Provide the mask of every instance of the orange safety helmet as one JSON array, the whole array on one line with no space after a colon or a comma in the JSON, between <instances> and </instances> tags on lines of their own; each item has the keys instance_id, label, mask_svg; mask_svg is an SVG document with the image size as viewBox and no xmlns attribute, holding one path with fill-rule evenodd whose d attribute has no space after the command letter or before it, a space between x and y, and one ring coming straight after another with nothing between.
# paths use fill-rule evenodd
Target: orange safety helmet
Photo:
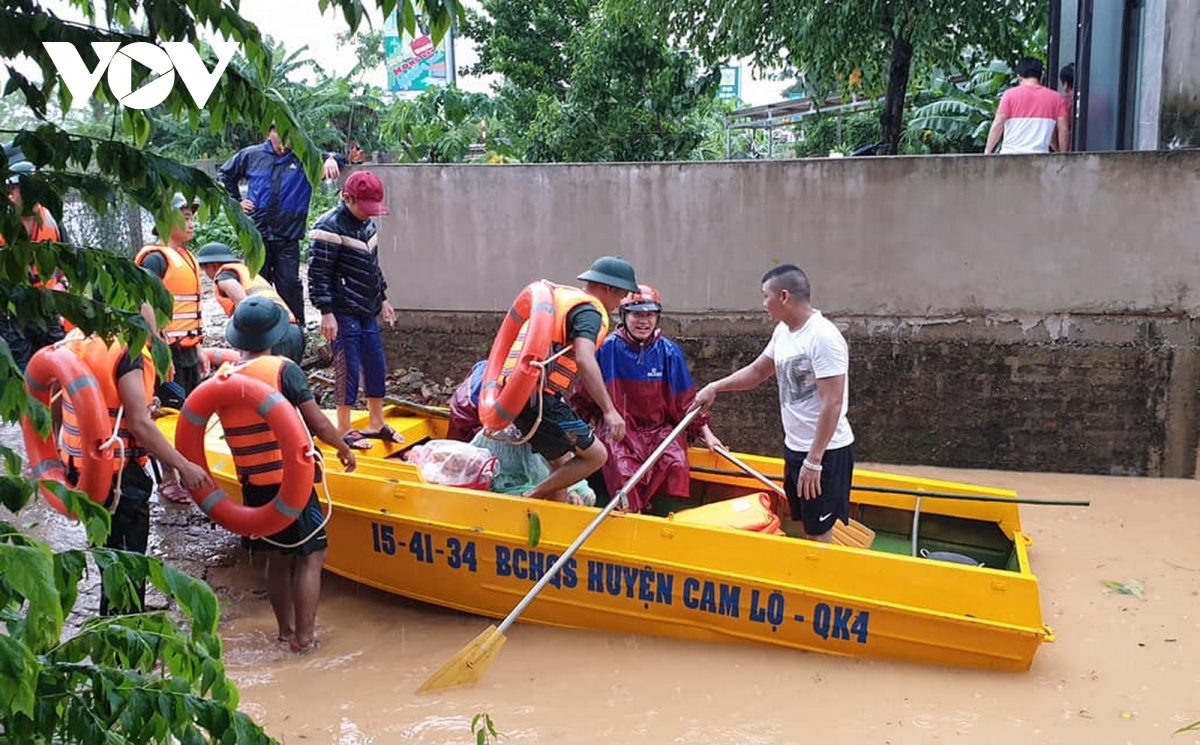
<instances>
[{"instance_id":1,"label":"orange safety helmet","mask_svg":"<svg viewBox=\"0 0 1200 745\"><path fill-rule=\"evenodd\" d=\"M621 301L620 310L623 313L627 311L649 311L661 313L662 309L661 298L657 290L647 284L639 284L639 292L627 294Z\"/></svg>"}]
</instances>

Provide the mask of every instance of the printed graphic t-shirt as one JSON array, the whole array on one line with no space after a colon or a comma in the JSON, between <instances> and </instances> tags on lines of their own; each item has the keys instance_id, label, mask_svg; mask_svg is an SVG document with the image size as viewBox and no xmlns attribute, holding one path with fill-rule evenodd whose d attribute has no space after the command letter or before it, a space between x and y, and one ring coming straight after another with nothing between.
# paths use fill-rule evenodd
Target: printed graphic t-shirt
<instances>
[{"instance_id":1,"label":"printed graphic t-shirt","mask_svg":"<svg viewBox=\"0 0 1200 745\"><path fill-rule=\"evenodd\" d=\"M1050 141L1055 129L1062 101L1057 92L1041 85L1019 85L1005 91L1000 101L999 112L1006 115L1002 145L999 151L1003 154L1029 154L1049 152Z\"/></svg>"},{"instance_id":2,"label":"printed graphic t-shirt","mask_svg":"<svg viewBox=\"0 0 1200 745\"><path fill-rule=\"evenodd\" d=\"M781 413L787 449L807 453L811 448L823 402L817 387L817 379L845 375L842 406L835 431L827 447L834 450L854 443L854 436L846 416L848 404L848 348L844 338L836 326L816 310L803 326L794 333L782 322L777 325L763 354L774 361L779 390Z\"/></svg>"}]
</instances>

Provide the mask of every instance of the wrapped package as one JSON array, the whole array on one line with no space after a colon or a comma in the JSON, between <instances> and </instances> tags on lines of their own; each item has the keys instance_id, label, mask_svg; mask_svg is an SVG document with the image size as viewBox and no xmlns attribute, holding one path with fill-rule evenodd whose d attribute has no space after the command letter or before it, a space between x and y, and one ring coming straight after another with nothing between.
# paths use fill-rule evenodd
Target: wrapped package
<instances>
[{"instance_id":1,"label":"wrapped package","mask_svg":"<svg viewBox=\"0 0 1200 745\"><path fill-rule=\"evenodd\" d=\"M430 483L475 489L488 490L491 486L499 460L486 449L454 440L431 440L426 443L412 447L406 455L406 460L420 468L423 478Z\"/></svg>"}]
</instances>

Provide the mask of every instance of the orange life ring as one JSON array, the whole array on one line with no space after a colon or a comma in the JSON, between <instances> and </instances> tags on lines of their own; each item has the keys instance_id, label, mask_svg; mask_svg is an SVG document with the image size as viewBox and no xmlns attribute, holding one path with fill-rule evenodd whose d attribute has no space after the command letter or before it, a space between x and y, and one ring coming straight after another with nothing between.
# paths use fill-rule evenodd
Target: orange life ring
<instances>
[{"instance_id":1,"label":"orange life ring","mask_svg":"<svg viewBox=\"0 0 1200 745\"><path fill-rule=\"evenodd\" d=\"M187 398L177 420L175 446L185 458L209 470L204 442L208 421L213 414L232 408L249 407L263 417L278 441L283 457L284 477L278 493L270 503L257 507L250 507L232 500L218 485L207 491L191 490L192 498L212 520L232 532L246 536L266 536L279 532L296 520L308 504L314 481L314 461L309 433L300 415L281 393L262 381L230 371L215 376L201 383Z\"/></svg>"},{"instance_id":2,"label":"orange life ring","mask_svg":"<svg viewBox=\"0 0 1200 745\"><path fill-rule=\"evenodd\" d=\"M60 458L53 435L41 437L28 415L22 417L23 436L34 479L53 481L84 492L94 502L103 504L107 501L112 483L113 469L110 461L114 456L111 449L100 450L100 445L109 439L112 433L108 412L99 383L85 363L66 347L53 345L43 348L33 355L26 368L26 385L31 395L44 405L50 405L52 385L57 382L71 397L85 447L81 462L74 464L79 473L78 483L72 487L68 481L65 466ZM42 484L41 491L47 502L60 513L72 518L76 517L47 485Z\"/></svg>"},{"instance_id":3,"label":"orange life ring","mask_svg":"<svg viewBox=\"0 0 1200 745\"><path fill-rule=\"evenodd\" d=\"M239 360L241 355L239 351L227 348L204 347L200 350L200 354L207 360L210 367L214 371L224 364L236 364Z\"/></svg>"},{"instance_id":4,"label":"orange life ring","mask_svg":"<svg viewBox=\"0 0 1200 745\"><path fill-rule=\"evenodd\" d=\"M555 325L555 311L553 291L548 282L538 281L526 286L513 302L493 342L484 372L478 407L480 420L484 427L492 431L502 430L512 422L526 405L540 382L542 372L537 364L549 357ZM499 378L522 329L526 334L515 368L502 384Z\"/></svg>"}]
</instances>

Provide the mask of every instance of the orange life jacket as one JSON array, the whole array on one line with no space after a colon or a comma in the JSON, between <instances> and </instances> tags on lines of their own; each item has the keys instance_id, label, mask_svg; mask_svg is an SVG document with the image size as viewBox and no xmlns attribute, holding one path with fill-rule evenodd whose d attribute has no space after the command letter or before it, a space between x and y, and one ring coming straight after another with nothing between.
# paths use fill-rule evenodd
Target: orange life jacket
<instances>
[{"instance_id":1,"label":"orange life jacket","mask_svg":"<svg viewBox=\"0 0 1200 745\"><path fill-rule=\"evenodd\" d=\"M70 339L61 343L79 358L90 370L99 383L107 410L111 428L117 429L123 451L123 457L115 457L110 461L114 473L120 470L124 462L132 461L144 466L148 458L148 452L133 437L127 427L128 417L121 412L122 403L116 374L118 366L129 351L127 346L117 341L111 343L97 336ZM71 396L64 390L63 397L63 419L59 442L60 455L64 461L69 462L71 458L82 459L83 448L78 421ZM154 395L155 373L154 367L148 359L143 359L142 378L146 407ZM119 429L117 421L118 413L122 414Z\"/></svg>"},{"instance_id":2,"label":"orange life jacket","mask_svg":"<svg viewBox=\"0 0 1200 745\"><path fill-rule=\"evenodd\" d=\"M187 249L158 244L144 247L135 258L135 264L141 265L147 256L156 252L161 253L167 263L167 269L162 279L166 288L174 297L173 315L165 330L166 341L170 344L177 344L182 347L193 347L199 345L202 340L200 268L195 258Z\"/></svg>"},{"instance_id":3,"label":"orange life jacket","mask_svg":"<svg viewBox=\"0 0 1200 745\"><path fill-rule=\"evenodd\" d=\"M570 312L582 304L590 305L600 312L602 321L596 344L597 348L603 343L609 328L609 317L606 309L599 300L577 288L563 285L552 285L555 309L555 325L549 355L553 355L564 349L569 349L547 366L545 392L552 395L567 395L578 374L578 365L574 351L567 337L567 319ZM527 327L527 323L522 329L508 356L501 374L502 379L506 378L515 368L523 350Z\"/></svg>"},{"instance_id":4,"label":"orange life jacket","mask_svg":"<svg viewBox=\"0 0 1200 745\"><path fill-rule=\"evenodd\" d=\"M226 439L234 460L235 468L243 484L270 485L282 483L284 471L282 450L265 419L252 409L240 408L222 412L220 416ZM268 355L256 358L235 368L234 372L264 381L276 391L282 391L282 370L287 358Z\"/></svg>"},{"instance_id":5,"label":"orange life jacket","mask_svg":"<svg viewBox=\"0 0 1200 745\"><path fill-rule=\"evenodd\" d=\"M28 231L30 242L58 242L62 239L57 223L47 209L40 204L35 204L33 208L34 224L32 231ZM57 271L49 280L43 282L39 276L35 266L31 265L29 273L30 282L33 287L40 288L55 289L61 284L65 284ZM0 248L5 245L4 237L0 235Z\"/></svg>"},{"instance_id":6,"label":"orange life jacket","mask_svg":"<svg viewBox=\"0 0 1200 745\"><path fill-rule=\"evenodd\" d=\"M247 297L260 295L270 300L288 312L290 322L295 324L296 320L289 307L278 294L271 284L259 275L251 275L247 266L242 262L227 263L220 266L217 272L217 278L223 272L232 272L237 275L239 284L244 288ZM237 304L220 287L219 283L215 285L217 299L227 316L232 317Z\"/></svg>"}]
</instances>

